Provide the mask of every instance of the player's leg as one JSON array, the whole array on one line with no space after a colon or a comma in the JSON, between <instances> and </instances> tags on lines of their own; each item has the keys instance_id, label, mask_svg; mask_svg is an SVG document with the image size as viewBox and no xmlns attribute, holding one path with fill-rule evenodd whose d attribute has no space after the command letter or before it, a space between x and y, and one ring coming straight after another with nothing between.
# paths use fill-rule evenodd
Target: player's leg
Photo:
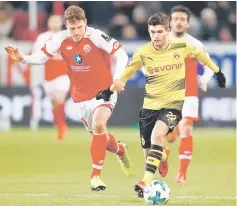
<instances>
[{"instance_id":1,"label":"player's leg","mask_svg":"<svg viewBox=\"0 0 237 206\"><path fill-rule=\"evenodd\" d=\"M142 108L139 115L139 122L140 136L140 140L141 146L143 150L143 153L145 161L146 161L151 145L151 134L153 129L156 122L156 116L158 113L158 111L146 109Z\"/></svg>"},{"instance_id":2,"label":"player's leg","mask_svg":"<svg viewBox=\"0 0 237 206\"><path fill-rule=\"evenodd\" d=\"M45 94L45 91L42 85L36 85L32 87L30 87L30 89L32 100L30 111L31 112L30 117L30 127L32 131L37 131L39 127L39 123L41 118L42 113L40 108L41 108L40 104L41 100Z\"/></svg>"},{"instance_id":3,"label":"player's leg","mask_svg":"<svg viewBox=\"0 0 237 206\"><path fill-rule=\"evenodd\" d=\"M126 149L124 145L118 143L113 135L107 131L107 136L108 140L106 150L112 153L118 154L116 155L121 158L125 155L125 149ZM115 92L115 93L111 95L110 100L107 102L106 103L109 107L111 110L111 116L113 111L113 110L117 102L117 92ZM102 100L96 100L96 104L100 104L104 104ZM101 103L100 102L101 101L102 101Z\"/></svg>"},{"instance_id":4,"label":"player's leg","mask_svg":"<svg viewBox=\"0 0 237 206\"><path fill-rule=\"evenodd\" d=\"M148 149L143 149L144 160L146 161L148 154L150 150L150 148L146 148Z\"/></svg>"},{"instance_id":5,"label":"player's leg","mask_svg":"<svg viewBox=\"0 0 237 206\"><path fill-rule=\"evenodd\" d=\"M98 184L93 184L94 180L93 181L94 177L98 178L101 172L103 165L104 157L105 159L106 150L117 154L119 161L123 167L124 172L128 175L132 175L133 171L131 167L131 163L128 157L126 145L122 143L118 143L115 139L113 135L109 134L106 127L108 119L109 119L116 104L117 100L117 92L110 96L110 101L104 103L104 100L97 100L95 99L91 100L87 107L92 109L90 111L88 108L88 113L87 117L89 129L91 126L92 133L93 135L91 147L91 153L93 165L92 178L91 184L93 189L101 190L99 189L105 189L106 185L102 185L103 187L98 186ZM101 180L100 184L104 183ZM92 116L92 118L89 117Z\"/></svg>"},{"instance_id":6,"label":"player's leg","mask_svg":"<svg viewBox=\"0 0 237 206\"><path fill-rule=\"evenodd\" d=\"M108 139L107 146L106 150L117 155L118 162L120 163L122 169L125 174L125 175L129 176L133 176L134 175L134 171L132 163L128 155L128 148L126 143L117 142L113 135L109 133L108 134Z\"/></svg>"},{"instance_id":7,"label":"player's leg","mask_svg":"<svg viewBox=\"0 0 237 206\"><path fill-rule=\"evenodd\" d=\"M58 134L58 139L61 140L65 134L67 129L66 119L65 114L65 110L64 106L66 101L67 95L70 87L70 83L69 79L67 75L62 75L53 80L54 82L54 86L53 93L54 93L52 101L53 107L54 122L57 128Z\"/></svg>"},{"instance_id":8,"label":"player's leg","mask_svg":"<svg viewBox=\"0 0 237 206\"><path fill-rule=\"evenodd\" d=\"M146 161L146 171L143 180L146 184L147 183L151 182L158 166L163 159L164 162L167 158L166 154L162 152L164 151L162 144L163 146L163 141L165 137L169 130L169 128L165 122L158 120L156 123L154 128L152 132L151 139L151 145Z\"/></svg>"},{"instance_id":9,"label":"player's leg","mask_svg":"<svg viewBox=\"0 0 237 206\"><path fill-rule=\"evenodd\" d=\"M137 183L134 187L136 192L137 192L138 197L143 197L143 191L146 184L150 183L153 179L155 173L159 164L163 157L165 161L166 156L164 158L162 143L163 145L163 140L168 132L169 130L168 126L163 122L159 120L156 123L151 136L151 146L146 159L146 163L144 176L142 180Z\"/></svg>"},{"instance_id":10,"label":"player's leg","mask_svg":"<svg viewBox=\"0 0 237 206\"><path fill-rule=\"evenodd\" d=\"M107 142L106 126L107 121L111 114L111 108L105 106L95 107L98 106L94 104L96 103L95 97L94 99L86 101L81 102L76 104L77 110L79 117L87 130L92 134L92 138L90 150L92 160L92 164L91 183L90 183L92 191L96 191L105 190L106 188L106 184L100 179L100 175L103 165L105 157Z\"/></svg>"},{"instance_id":11,"label":"player's leg","mask_svg":"<svg viewBox=\"0 0 237 206\"><path fill-rule=\"evenodd\" d=\"M108 137L108 140L106 150L112 153L114 153L118 155L119 157L123 157L125 152L125 149L123 145L118 143L115 138L111 133L107 133Z\"/></svg>"},{"instance_id":12,"label":"player's leg","mask_svg":"<svg viewBox=\"0 0 237 206\"><path fill-rule=\"evenodd\" d=\"M193 146L193 137L192 133L193 127L193 122L198 121L198 98L196 97L186 97L184 103L182 113L183 118L180 122L179 124L180 138L179 153L180 167L176 178L176 182L179 183L184 183L186 180L187 170L192 158Z\"/></svg>"},{"instance_id":13,"label":"player's leg","mask_svg":"<svg viewBox=\"0 0 237 206\"><path fill-rule=\"evenodd\" d=\"M107 144L106 150L112 153L116 154L118 161L120 164L123 171L127 176L131 176L134 175L134 171L133 166L128 155L128 151L127 144L119 142L116 141L115 137L111 134L107 132L108 141ZM93 104L93 107L96 108L101 106L102 105L107 105L111 110L112 112L117 102L117 92L113 93L115 94L112 94L109 101L105 102L102 100L95 100Z\"/></svg>"},{"instance_id":14,"label":"player's leg","mask_svg":"<svg viewBox=\"0 0 237 206\"><path fill-rule=\"evenodd\" d=\"M100 179L100 175L103 165L106 153L107 144L108 138L106 127L107 121L111 115L111 109L112 109L110 104L103 104L103 100L97 101L94 97L94 99L78 103L79 116L82 122L88 131L92 134L92 138L90 150L92 161L91 185L92 191L98 191L106 189L106 184Z\"/></svg>"},{"instance_id":15,"label":"player's leg","mask_svg":"<svg viewBox=\"0 0 237 206\"><path fill-rule=\"evenodd\" d=\"M147 157L146 164L145 173L143 178L141 182L140 180L135 186L135 190L137 193L139 197L143 197L143 190L145 185L153 180L153 178L158 166L159 166L159 171L162 176L166 176L166 175L168 171L168 164L167 162L169 153L169 149L167 148L163 148L163 142L166 135L177 125L181 118L181 113L177 110L171 109L169 110L164 109L160 110L157 117L157 121L152 132L151 139L151 145L150 150Z\"/></svg>"},{"instance_id":16,"label":"player's leg","mask_svg":"<svg viewBox=\"0 0 237 206\"><path fill-rule=\"evenodd\" d=\"M107 133L106 125L109 118L111 114L111 110L109 107L105 106L101 106L96 108L93 112L92 123L92 133L93 135L90 150L92 161L91 185L91 189L94 191L104 190L106 189L106 185L100 180L100 175L103 167L104 161L106 154L106 150L108 138Z\"/></svg>"},{"instance_id":17,"label":"player's leg","mask_svg":"<svg viewBox=\"0 0 237 206\"><path fill-rule=\"evenodd\" d=\"M175 141L179 136L179 127L177 126L173 131L166 136L166 138L167 142L171 143Z\"/></svg>"},{"instance_id":18,"label":"player's leg","mask_svg":"<svg viewBox=\"0 0 237 206\"><path fill-rule=\"evenodd\" d=\"M148 164L147 161L149 158L150 151L152 150L153 146L151 143L151 138L152 134L154 135L155 128L154 130L154 128L157 122L157 118L159 114L160 111L155 110L143 109L142 109L139 116L140 117L139 121L140 133L141 146L142 146L145 159L146 169ZM136 192L137 192L138 197L143 197L143 190L146 184L146 182L143 177L143 180L138 182L134 187ZM146 172L145 171L145 175L144 178L146 176ZM156 169L158 165L157 163L156 167Z\"/></svg>"},{"instance_id":19,"label":"player's leg","mask_svg":"<svg viewBox=\"0 0 237 206\"><path fill-rule=\"evenodd\" d=\"M140 136L141 144L143 152L145 163L146 166L146 161L150 150L151 144L151 134L155 124L156 120L154 119L150 119L150 121L146 118L146 122L149 124L146 124L144 125L145 122L143 120L143 124L140 123L142 123L141 118L139 122L140 124ZM142 181L139 181L135 186L134 184L134 188L137 193L138 197L143 197L143 190L146 184ZM148 123L150 122L150 124ZM148 126L145 126L146 125Z\"/></svg>"},{"instance_id":20,"label":"player's leg","mask_svg":"<svg viewBox=\"0 0 237 206\"><path fill-rule=\"evenodd\" d=\"M193 120L188 118L184 118L180 121L179 125L180 131L180 137L179 152L179 156L180 164L179 171L177 175L176 182L179 183L183 183L186 181L186 177L187 169L190 163L192 157L193 145L192 128L193 130Z\"/></svg>"},{"instance_id":21,"label":"player's leg","mask_svg":"<svg viewBox=\"0 0 237 206\"><path fill-rule=\"evenodd\" d=\"M100 176L100 175L103 165L106 153L107 144L108 138L106 126L108 120L111 114L111 110L109 107L105 106L100 106L95 109L93 113L92 122L92 132L93 136L91 146L91 154L93 165L93 170L91 176L91 177L96 176Z\"/></svg>"},{"instance_id":22,"label":"player's leg","mask_svg":"<svg viewBox=\"0 0 237 206\"><path fill-rule=\"evenodd\" d=\"M55 95L53 101L52 100L53 108L54 122L57 128L58 133L57 138L58 136L58 140L62 140L64 135L65 135L66 129L67 131L67 126L65 118L65 111L64 107L67 95L67 92L58 90L56 92L55 90Z\"/></svg>"}]
</instances>

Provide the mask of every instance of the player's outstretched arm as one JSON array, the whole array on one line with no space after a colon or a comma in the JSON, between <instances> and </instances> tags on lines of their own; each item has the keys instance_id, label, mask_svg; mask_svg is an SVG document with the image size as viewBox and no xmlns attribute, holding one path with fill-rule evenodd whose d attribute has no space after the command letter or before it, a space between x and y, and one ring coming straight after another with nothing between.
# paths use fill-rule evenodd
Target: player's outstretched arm
<instances>
[{"instance_id":1,"label":"player's outstretched arm","mask_svg":"<svg viewBox=\"0 0 237 206\"><path fill-rule=\"evenodd\" d=\"M214 71L217 78L217 82L219 87L221 88L225 88L226 84L226 80L225 76L222 72L220 68L211 60L209 56L205 54L202 50L197 49L192 46L188 48L190 49L188 55L188 56L193 57L194 57L202 63Z\"/></svg>"},{"instance_id":2,"label":"player's outstretched arm","mask_svg":"<svg viewBox=\"0 0 237 206\"><path fill-rule=\"evenodd\" d=\"M24 55L19 52L18 49L10 46L7 46L5 49L11 58L16 61L22 63L36 65L43 64L51 57L55 55L59 52L60 44L61 46L62 39L64 39L64 33L62 33L60 32L53 37L52 40L48 41L47 42L41 50L42 45L35 50L33 52L31 55Z\"/></svg>"},{"instance_id":3,"label":"player's outstretched arm","mask_svg":"<svg viewBox=\"0 0 237 206\"><path fill-rule=\"evenodd\" d=\"M125 83L120 79L121 75L124 71L127 65L128 61L128 56L122 47L120 48L112 55L112 61L114 66L113 70L114 70L113 80L113 84L110 88L111 91L123 91L124 89Z\"/></svg>"},{"instance_id":4,"label":"player's outstretched arm","mask_svg":"<svg viewBox=\"0 0 237 206\"><path fill-rule=\"evenodd\" d=\"M44 64L49 58L44 52L40 50L30 55L24 55L20 53L18 49L11 46L6 46L8 47L5 47L6 52L8 53L11 59L20 63L33 64L37 65L42 64Z\"/></svg>"},{"instance_id":5,"label":"player's outstretched arm","mask_svg":"<svg viewBox=\"0 0 237 206\"><path fill-rule=\"evenodd\" d=\"M136 71L141 69L142 68L142 64L140 58L140 54L137 52L135 52L127 67L126 67L120 75L119 79L121 87L122 88L117 89L114 83L110 88L113 92L113 90L120 91L124 90L124 87L127 81L133 76ZM122 86L123 84L123 88Z\"/></svg>"}]
</instances>

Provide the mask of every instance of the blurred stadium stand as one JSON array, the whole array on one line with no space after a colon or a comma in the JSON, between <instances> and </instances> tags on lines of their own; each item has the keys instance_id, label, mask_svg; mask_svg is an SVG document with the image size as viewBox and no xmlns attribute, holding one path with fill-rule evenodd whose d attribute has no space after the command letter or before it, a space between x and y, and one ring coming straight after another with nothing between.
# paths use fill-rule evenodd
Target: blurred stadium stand
<instances>
[{"instance_id":1,"label":"blurred stadium stand","mask_svg":"<svg viewBox=\"0 0 237 206\"><path fill-rule=\"evenodd\" d=\"M72 2L62 2L64 8L72 4L76 4L82 7L85 11L87 15L89 25L101 28L116 38L122 40L144 40L149 39L146 27L148 16L153 13L162 11L168 13L173 5L182 4L188 7L192 11L193 15L191 19L191 23L190 34L202 40L230 42L236 40L236 1L229 2L227 1L213 2L204 1L190 2L176 2L172 1L168 2L148 1L145 2L141 1L137 2L133 1L95 2L78 1ZM38 20L38 27L37 31L30 31L28 28L29 17L28 12L29 9L28 2L17 1L11 2L0 2L0 25L12 24L13 34L9 33L5 34L7 37L19 40L34 40L37 34L47 29L47 16L55 12L55 2L37 2Z\"/></svg>"},{"instance_id":2,"label":"blurred stadium stand","mask_svg":"<svg viewBox=\"0 0 237 206\"><path fill-rule=\"evenodd\" d=\"M9 1L11 2L0 2L0 109L0 122L5 123L0 125L0 131L2 126L6 129L10 128L10 123L22 125L29 125L29 113L31 102L29 86L34 86L43 80L39 78L41 75L42 67L37 69L33 69L28 65L18 64L10 60L3 48L7 45L17 46L21 52L27 54L31 53L32 45L38 34L47 30L47 25L48 15L55 14L63 15L64 9L71 5L77 4L85 10L89 25L104 31L121 42L130 57L137 48L149 40L147 29L147 22L148 18L152 13L159 12L170 12L171 7L175 5L180 4L187 6L192 11L193 15L190 21L191 26L188 32L203 42L212 59L216 62L226 75L227 81L227 89L221 90L216 88L216 82L214 78L210 81L209 90L206 94L201 93L200 98L200 109L201 119L200 126L235 126L236 122L236 2L223 1L219 2L212 1L180 2L142 1L88 2L84 1L50 2L43 1L39 2ZM142 72L137 72L128 83L128 90L124 93L120 95L119 102L112 118L111 123L115 125L133 125L136 123L138 111L142 104L143 90L145 79ZM51 124L52 118L50 101L41 96L42 100L38 109L41 113L40 120L42 124ZM68 99L66 113L69 123L79 124L71 99ZM133 104L135 97L136 107L133 107L134 111L128 110L131 117L124 119L123 105L129 104ZM201 65L198 73L202 73ZM217 109L221 107L221 112ZM11 120L9 124L9 117Z\"/></svg>"}]
</instances>

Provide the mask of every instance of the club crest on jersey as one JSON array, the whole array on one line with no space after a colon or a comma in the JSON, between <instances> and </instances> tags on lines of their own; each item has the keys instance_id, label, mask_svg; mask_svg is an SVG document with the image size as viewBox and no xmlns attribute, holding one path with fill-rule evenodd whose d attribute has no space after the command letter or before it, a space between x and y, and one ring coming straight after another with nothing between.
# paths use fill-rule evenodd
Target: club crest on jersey
<instances>
[{"instance_id":1,"label":"club crest on jersey","mask_svg":"<svg viewBox=\"0 0 237 206\"><path fill-rule=\"evenodd\" d=\"M83 50L87 53L91 51L91 46L88 44L87 44L83 46Z\"/></svg>"},{"instance_id":2,"label":"club crest on jersey","mask_svg":"<svg viewBox=\"0 0 237 206\"><path fill-rule=\"evenodd\" d=\"M178 53L174 53L174 57L177 61L178 60L180 59L180 55Z\"/></svg>"},{"instance_id":3,"label":"club crest on jersey","mask_svg":"<svg viewBox=\"0 0 237 206\"><path fill-rule=\"evenodd\" d=\"M82 56L81 55L77 53L78 54L74 54L74 60L75 60L77 64L81 64L82 62Z\"/></svg>"},{"instance_id":4,"label":"club crest on jersey","mask_svg":"<svg viewBox=\"0 0 237 206\"><path fill-rule=\"evenodd\" d=\"M151 67L149 67L148 66L147 71L149 75L153 75L154 71L155 70Z\"/></svg>"},{"instance_id":5,"label":"club crest on jersey","mask_svg":"<svg viewBox=\"0 0 237 206\"><path fill-rule=\"evenodd\" d=\"M72 46L68 46L67 49L67 50L71 50L73 47Z\"/></svg>"}]
</instances>

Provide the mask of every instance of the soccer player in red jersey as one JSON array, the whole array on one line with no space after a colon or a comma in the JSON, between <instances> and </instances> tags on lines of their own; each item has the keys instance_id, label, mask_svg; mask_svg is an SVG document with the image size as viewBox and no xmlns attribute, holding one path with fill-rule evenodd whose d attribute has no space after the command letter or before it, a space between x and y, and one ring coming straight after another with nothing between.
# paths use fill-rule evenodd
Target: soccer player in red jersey
<instances>
[{"instance_id":1,"label":"soccer player in red jersey","mask_svg":"<svg viewBox=\"0 0 237 206\"><path fill-rule=\"evenodd\" d=\"M126 175L133 175L133 169L127 153L126 145L121 143L117 143L113 135L109 134L106 127L107 122L111 115L117 101L117 93L115 92L107 99L99 99L95 96L102 91L108 89L111 84L117 85L119 77L127 65L128 57L118 41L105 34L99 30L87 26L87 22L84 10L77 6L70 6L64 13L65 24L67 29L56 34L52 40L47 42L42 49L28 56L22 55L17 49L10 46L5 48L11 58L19 62L31 64L43 64L51 57L60 52L63 58L67 62L68 70L68 74L70 81L70 93L73 101L77 103L78 110L74 112L79 112L82 121L87 129L93 136L90 151L92 160L91 189L94 191L104 190L107 186L100 178L100 174L103 166L106 153L106 150L116 154Z\"/></svg>"},{"instance_id":2,"label":"soccer player in red jersey","mask_svg":"<svg viewBox=\"0 0 237 206\"><path fill-rule=\"evenodd\" d=\"M213 75L213 71L204 65L204 73L201 77L197 75L198 69L198 60L191 58L187 58L185 61L186 80L185 95L185 99L184 104L182 110L182 119L179 124L177 128L172 133L167 136L167 140L172 142L180 135L179 155L180 163L180 167L177 175L176 182L179 183L185 183L186 179L187 170L190 163L192 157L193 147L193 137L192 133L193 127L193 123L199 120L198 109L199 105L198 94L198 80L199 78L200 87L203 91L207 91L207 84ZM191 14L190 10L187 7L180 5L173 7L171 11L171 19L170 24L171 28L170 37L172 39L177 39L184 40L199 49L203 51L208 55L205 51L204 45L198 40L187 33L189 26L189 21Z\"/></svg>"}]
</instances>

